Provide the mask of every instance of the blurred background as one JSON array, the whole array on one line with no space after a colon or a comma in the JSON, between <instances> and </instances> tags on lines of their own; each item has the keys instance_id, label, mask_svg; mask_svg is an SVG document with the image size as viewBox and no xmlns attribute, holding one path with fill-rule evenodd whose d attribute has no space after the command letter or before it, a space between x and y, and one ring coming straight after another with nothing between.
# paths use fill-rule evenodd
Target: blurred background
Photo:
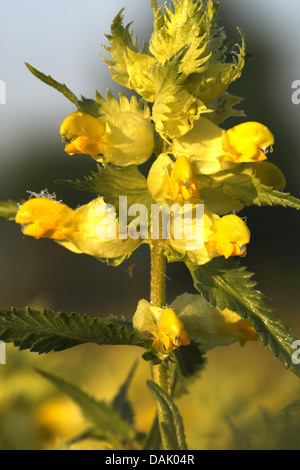
<instances>
[{"instance_id":1,"label":"blurred background","mask_svg":"<svg viewBox=\"0 0 300 470\"><path fill-rule=\"evenodd\" d=\"M140 44L151 36L153 16L149 0L112 0L108 3L97 0L54 0L50 2L3 0L1 4L0 29L0 79L6 83L6 104L0 104L0 200L28 198L27 191L39 192L45 189L73 207L88 201L91 196L53 182L58 179L81 178L95 168L95 162L87 156L66 156L59 135L59 127L63 119L75 109L63 96L31 75L24 62L65 84L78 96L93 98L96 89L104 96L108 86L115 95L123 89L113 82L100 55L109 56L101 44L106 44L111 22L118 11L125 6L125 24L132 22ZM257 343L214 350L207 355L208 367L203 371L201 381L194 384L190 396L181 398L178 404L186 422L188 441L192 449L243 448L282 448L299 446L299 434L296 422L282 424L276 415L287 403L300 397L298 380ZM147 247L141 247L120 267L109 267L85 255L76 255L48 240L26 239L14 223L0 219L0 308L33 306L44 307L57 311L86 313L101 316L111 314L131 316L140 298L149 298L149 255ZM300 146L299 129L300 107L291 102L292 82L300 79L300 60L298 48L300 37L298 23L300 4L298 0L251 0L221 0L220 17L229 38L239 41L236 25L245 33L247 51L255 56L246 62L242 77L230 87L230 92L245 98L239 107L246 112L247 118L266 124L275 136L275 147L270 159L280 167L287 179L287 191L300 198ZM82 422L69 401L58 394L33 371L33 366L54 371L65 370L65 376L100 398L112 398L140 351L130 348L98 348L86 345L61 354L55 353L41 357L7 347L7 365L0 365L0 449L51 448L75 430L74 418L80 429ZM294 210L280 207L246 208L240 215L246 216L252 237L247 256L242 262L255 274L259 289L266 295L278 315L286 320L296 336L300 338L299 298L300 214ZM131 394L137 406L138 425L144 430L149 427L155 410L143 380L148 376L148 365L141 359ZM190 276L185 267L177 263L168 266L167 303L183 292L194 292ZM230 127L242 121L228 119L223 127ZM133 267L133 277L129 276L129 266Z\"/></svg>"}]
</instances>

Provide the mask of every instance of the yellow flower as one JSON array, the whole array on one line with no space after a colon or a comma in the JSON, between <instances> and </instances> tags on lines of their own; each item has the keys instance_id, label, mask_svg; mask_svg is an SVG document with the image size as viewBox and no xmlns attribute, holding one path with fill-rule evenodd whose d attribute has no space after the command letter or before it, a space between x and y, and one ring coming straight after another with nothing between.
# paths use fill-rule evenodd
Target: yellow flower
<instances>
[{"instance_id":1,"label":"yellow flower","mask_svg":"<svg viewBox=\"0 0 300 470\"><path fill-rule=\"evenodd\" d=\"M190 338L196 340L201 344L200 348L205 352L217 346L226 346L239 342L242 346L248 341L258 341L258 336L254 328L249 320L242 320L240 316L235 312L228 309L221 310L217 307L213 307L201 296L197 294L182 294L175 299L170 306L175 312L178 318L184 322L186 332Z\"/></svg>"},{"instance_id":2,"label":"yellow flower","mask_svg":"<svg viewBox=\"0 0 300 470\"><path fill-rule=\"evenodd\" d=\"M66 226L67 220L73 215L73 211L66 205L48 198L45 197L41 198L33 198L24 203L18 211L16 217L16 222L24 226L23 233L36 238L51 238L55 240L62 240L72 233L72 229Z\"/></svg>"},{"instance_id":3,"label":"yellow flower","mask_svg":"<svg viewBox=\"0 0 300 470\"><path fill-rule=\"evenodd\" d=\"M190 344L190 341L184 327L182 320L180 320L172 309L167 308L162 311L158 320L157 333L157 337L153 344L156 349L161 349L161 343L167 352L172 348Z\"/></svg>"},{"instance_id":4,"label":"yellow flower","mask_svg":"<svg viewBox=\"0 0 300 470\"><path fill-rule=\"evenodd\" d=\"M95 155L103 153L103 148L105 145L105 125L100 122L99 120L88 114L77 111L69 115L62 123L60 129L60 133L63 137L63 141L66 141L65 152L70 155L79 154L84 154Z\"/></svg>"},{"instance_id":5,"label":"yellow flower","mask_svg":"<svg viewBox=\"0 0 300 470\"><path fill-rule=\"evenodd\" d=\"M85 205L73 210L66 205L48 198L43 197L29 200L23 204L17 213L16 217L16 221L25 227L22 233L38 238L50 238L71 251L77 253L84 253L95 257L98 259L120 259L130 254L133 250L139 246L141 240L134 240L128 237L120 239L118 235L119 233L119 227L118 220L113 221L112 225L115 230L114 234L109 233L109 221L107 216L105 203L101 197L96 199ZM104 215L100 215L99 208Z\"/></svg>"},{"instance_id":6,"label":"yellow flower","mask_svg":"<svg viewBox=\"0 0 300 470\"><path fill-rule=\"evenodd\" d=\"M186 156L180 156L176 161L172 169L171 173L170 182L170 186L173 199L183 200L188 201L191 197L198 198L200 195L198 189L194 171L191 164L189 160Z\"/></svg>"},{"instance_id":7,"label":"yellow flower","mask_svg":"<svg viewBox=\"0 0 300 470\"><path fill-rule=\"evenodd\" d=\"M223 143L224 152L226 152L223 160L236 163L245 162L258 162L266 159L266 153L270 148L272 152L272 146L274 143L274 137L266 126L256 122L245 122L234 127L225 132Z\"/></svg>"},{"instance_id":8,"label":"yellow flower","mask_svg":"<svg viewBox=\"0 0 300 470\"><path fill-rule=\"evenodd\" d=\"M138 304L137 309L133 316L133 324L134 328L144 339L148 337L154 349L159 352L162 357L165 357L171 353L174 348L191 344L184 326L183 320L178 318L173 309L156 307L143 298Z\"/></svg>"},{"instance_id":9,"label":"yellow flower","mask_svg":"<svg viewBox=\"0 0 300 470\"><path fill-rule=\"evenodd\" d=\"M212 224L211 229L214 233L206 244L206 248L210 251L218 253L225 256L226 259L230 256L245 256L246 252L246 245L250 240L250 232L247 226L240 217L232 214L221 217Z\"/></svg>"},{"instance_id":10,"label":"yellow flower","mask_svg":"<svg viewBox=\"0 0 300 470\"><path fill-rule=\"evenodd\" d=\"M202 117L194 123L193 129L181 137L174 139L172 145L171 150L175 157L182 155L188 156L196 171L197 175L209 175L223 170L230 169L236 164L246 162L257 162L267 159L266 154L269 149L272 150L272 146L275 142L273 136L266 126L256 122L246 122L225 131L206 118Z\"/></svg>"},{"instance_id":11,"label":"yellow flower","mask_svg":"<svg viewBox=\"0 0 300 470\"><path fill-rule=\"evenodd\" d=\"M65 150L69 155L80 154L87 154L92 156L96 161L103 162L103 156L108 162L119 166L138 165L144 163L152 154L154 143L153 130L149 119L145 117L141 112L126 110L106 115L101 119L106 119L105 124L91 115L77 111L68 116L63 122L60 129L60 133L66 143Z\"/></svg>"}]
</instances>

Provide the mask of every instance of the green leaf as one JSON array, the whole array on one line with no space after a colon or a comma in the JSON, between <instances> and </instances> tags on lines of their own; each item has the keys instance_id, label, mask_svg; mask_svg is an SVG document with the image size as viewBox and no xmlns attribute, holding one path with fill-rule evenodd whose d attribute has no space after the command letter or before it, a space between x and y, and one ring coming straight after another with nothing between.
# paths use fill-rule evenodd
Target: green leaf
<instances>
[{"instance_id":1,"label":"green leaf","mask_svg":"<svg viewBox=\"0 0 300 470\"><path fill-rule=\"evenodd\" d=\"M17 212L19 207L19 203L15 201L11 200L6 200L8 201L1 201L0 204L0 217L5 217L3 218L11 219L15 218Z\"/></svg>"},{"instance_id":2,"label":"green leaf","mask_svg":"<svg viewBox=\"0 0 300 470\"><path fill-rule=\"evenodd\" d=\"M233 199L236 199L246 206L252 205L254 200L257 196L257 189L254 183L255 179L252 169L242 166L244 165L239 165L233 169L222 171L215 174L212 180L211 185L212 188L221 189Z\"/></svg>"},{"instance_id":3,"label":"green leaf","mask_svg":"<svg viewBox=\"0 0 300 470\"><path fill-rule=\"evenodd\" d=\"M78 180L74 181L70 180L66 180L58 181L59 183L66 184L80 190L91 192L104 197L105 203L112 204L118 211L119 205L119 196L127 196L127 203L128 207L136 203L143 204L148 208L152 201L152 197L148 189L147 182L144 176L139 171L136 165L127 166L122 168L107 164L103 168L98 165L98 173L94 172L83 180Z\"/></svg>"},{"instance_id":4,"label":"green leaf","mask_svg":"<svg viewBox=\"0 0 300 470\"><path fill-rule=\"evenodd\" d=\"M234 259L225 260L225 257L218 257L201 266L187 265L194 281L194 286L213 307L217 306L222 310L227 308L235 312L243 319L249 319L257 332L263 345L268 347L274 356L279 358L286 368L289 368L300 378L300 367L292 363L292 358L293 350L292 343L297 339L290 331L289 327L279 318L273 313L271 308L264 302L264 298L261 292L255 289L256 283L252 278L253 273L246 271L245 267L239 267L238 262Z\"/></svg>"},{"instance_id":5,"label":"green leaf","mask_svg":"<svg viewBox=\"0 0 300 470\"><path fill-rule=\"evenodd\" d=\"M87 315L82 315L75 313L67 314L62 312L56 313L47 310L39 311L28 307L25 309L0 310L0 339L5 342L11 342L22 350L29 350L40 354L52 351L62 351L77 345L90 342L100 345L118 345L116 344L143 346L143 340L136 335L133 329L131 322L124 319L111 316L103 318L92 318Z\"/></svg>"},{"instance_id":6,"label":"green leaf","mask_svg":"<svg viewBox=\"0 0 300 470\"><path fill-rule=\"evenodd\" d=\"M133 408L131 403L128 399L128 390L137 367L137 360L133 365L125 381L120 388L119 391L112 401L111 404L112 408L116 411L123 420L132 425L134 421L134 413Z\"/></svg>"},{"instance_id":7,"label":"green leaf","mask_svg":"<svg viewBox=\"0 0 300 470\"><path fill-rule=\"evenodd\" d=\"M30 72L38 78L43 82L61 92L64 96L78 107L78 101L75 95L68 88L65 84L61 84L54 79L50 76L47 76L33 67L27 63L25 63L26 67L30 70Z\"/></svg>"},{"instance_id":8,"label":"green leaf","mask_svg":"<svg viewBox=\"0 0 300 470\"><path fill-rule=\"evenodd\" d=\"M189 345L179 348L174 349L174 354L177 361L182 375L187 378L192 376L201 370L205 363L203 352L201 350L201 345L194 341L192 341Z\"/></svg>"},{"instance_id":9,"label":"green leaf","mask_svg":"<svg viewBox=\"0 0 300 470\"><path fill-rule=\"evenodd\" d=\"M181 416L171 396L168 395L159 385L152 381L148 379L147 384L150 391L153 395L156 401L158 402L158 406L161 407L164 417L163 421L161 423L166 441L166 450L187 450L187 445L185 439L185 435L182 417Z\"/></svg>"},{"instance_id":10,"label":"green leaf","mask_svg":"<svg viewBox=\"0 0 300 470\"><path fill-rule=\"evenodd\" d=\"M66 442L67 446L71 446L85 440L92 439L96 440L110 444L107 440L107 436L102 432L96 431L98 430L93 427L87 429L78 435L70 439Z\"/></svg>"},{"instance_id":11,"label":"green leaf","mask_svg":"<svg viewBox=\"0 0 300 470\"><path fill-rule=\"evenodd\" d=\"M100 431L104 438L111 442L116 448L121 450L124 449L124 443L129 443L133 441L134 437L134 433L130 426L126 423L120 417L110 406L103 402L98 401L74 385L48 372L37 370L41 375L47 379L61 391L71 398L80 408L87 420L94 425L97 431Z\"/></svg>"},{"instance_id":12,"label":"green leaf","mask_svg":"<svg viewBox=\"0 0 300 470\"><path fill-rule=\"evenodd\" d=\"M289 207L300 210L300 199L293 196L289 193L286 193L276 190L269 186L260 184L256 186L257 192L257 197L253 202L259 205L263 204L272 206L273 205L279 205L285 207Z\"/></svg>"}]
</instances>

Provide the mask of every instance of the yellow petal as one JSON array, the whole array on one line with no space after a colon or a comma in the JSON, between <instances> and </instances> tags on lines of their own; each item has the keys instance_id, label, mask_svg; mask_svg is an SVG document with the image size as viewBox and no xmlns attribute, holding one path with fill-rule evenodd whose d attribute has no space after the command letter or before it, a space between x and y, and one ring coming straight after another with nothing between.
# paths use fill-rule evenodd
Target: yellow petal
<instances>
[{"instance_id":1,"label":"yellow petal","mask_svg":"<svg viewBox=\"0 0 300 470\"><path fill-rule=\"evenodd\" d=\"M267 158L265 154L274 143L274 137L266 126L256 122L245 122L234 127L225 132L223 144L223 148L226 153L224 156L225 161L237 163L246 162L258 162L266 159Z\"/></svg>"},{"instance_id":2,"label":"yellow petal","mask_svg":"<svg viewBox=\"0 0 300 470\"><path fill-rule=\"evenodd\" d=\"M45 197L43 198L34 198L29 200L23 204L17 213L16 218L16 222L24 226L23 234L38 238L51 238L57 240L61 240L65 238L67 234L73 230L64 226L66 222L73 215L73 211L66 205Z\"/></svg>"}]
</instances>

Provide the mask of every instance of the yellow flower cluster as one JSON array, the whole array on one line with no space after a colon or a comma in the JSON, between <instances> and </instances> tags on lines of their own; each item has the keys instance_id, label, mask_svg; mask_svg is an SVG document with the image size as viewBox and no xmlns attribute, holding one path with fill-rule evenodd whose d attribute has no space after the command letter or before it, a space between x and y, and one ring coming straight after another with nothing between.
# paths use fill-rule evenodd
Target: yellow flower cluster
<instances>
[{"instance_id":1,"label":"yellow flower cluster","mask_svg":"<svg viewBox=\"0 0 300 470\"><path fill-rule=\"evenodd\" d=\"M274 138L267 127L257 122L244 122L224 131L219 123L228 116L242 113L232 108L240 100L227 92L228 85L240 76L244 64L245 48L243 39L234 63L227 63L220 51L223 38L216 24L217 6L211 1L182 0L174 3L174 9L159 8L156 2L151 2L155 17L154 30L149 43L149 53L139 51L128 30L122 26L122 14L118 14L112 26L112 35L108 37L112 46L107 47L113 60L105 60L114 79L120 84L134 90L143 98L139 102L134 96L130 101L122 93L118 102L109 91L105 100L99 93L91 107L79 103L78 110L67 116L61 125L60 131L67 155L88 154L107 169L109 165L121 168L116 177L121 180L127 168L134 168L146 162L155 154L146 179L147 197L152 203L172 205L176 203L183 208L187 203L193 208L204 203L204 239L202 247L192 249L185 235L180 240L174 236L175 215L171 213L171 238L162 242L169 260L187 259L195 264L204 264L216 256L244 256L251 235L244 221L234 214L244 206L238 199L227 194L219 182L224 173L234 178L240 167L247 165L247 171L259 178L259 167L274 144ZM72 251L87 253L102 259L114 259L129 255L143 240L96 237L96 227L102 216L97 215L98 206L108 202L101 197L74 211L63 204L49 199L38 198L29 200L19 210L16 221L24 226L24 233L37 238L50 237ZM135 194L135 203L145 200L145 188L142 194L138 180L131 177L129 186L121 196L127 196L126 190ZM264 178L279 179L279 170L274 166L263 165ZM116 180L114 187L125 187ZM108 189L102 193L100 183L100 195L109 193ZM197 227L194 218L191 225Z\"/></svg>"},{"instance_id":2,"label":"yellow flower cluster","mask_svg":"<svg viewBox=\"0 0 300 470\"><path fill-rule=\"evenodd\" d=\"M134 95L130 100L122 93L117 101L109 91L105 99L97 92L95 100L77 101L77 110L63 120L60 131L67 155L87 154L99 163L99 175L91 175L98 181L91 189L98 195L94 200L74 210L62 203L47 197L33 198L24 203L17 213L16 222L22 225L24 234L38 238L51 238L64 247L76 253L84 253L117 265L142 243L151 243L151 230L140 222L142 238L130 237L130 223L120 216L118 197L122 196L132 200L134 205L148 204L147 209L155 205L169 209L170 236L165 238L160 234L160 241L168 261L183 261L198 265L206 264L215 257L245 256L251 233L244 220L236 214L242 207L255 203L255 193L251 200L246 193L249 185L251 191L260 183L281 189L285 184L284 176L276 166L266 161L268 152L273 150L274 138L269 129L259 122L245 121L227 130L220 126L227 117L244 115L233 107L241 100L227 92L229 85L240 76L244 65L245 49L244 39L236 54L225 54L224 36L217 24L217 5L213 1L185 0L174 1L173 8L158 6L156 0L151 0L154 13L154 30L147 48L139 50L128 29L123 27L121 12L114 20L107 50L111 53L111 60L105 59L114 80L140 95L140 101ZM198 299L185 297L183 303L154 312L150 307L135 315L138 330L151 332L154 347L164 355L180 345L187 345L195 332L189 325L195 309L199 323L198 339L209 349L211 343L219 345L256 338L256 334L249 323L241 320L234 312L209 308ZM175 236L176 216L174 206L182 216L188 206L193 215L191 223L196 239ZM109 222L100 236L99 228L111 208L116 231L115 238L110 236ZM203 206L203 244L197 244L197 209ZM212 321L208 326L201 311L208 312ZM232 63L226 62L228 56L236 58ZM138 167L147 162L140 171Z\"/></svg>"}]
</instances>

